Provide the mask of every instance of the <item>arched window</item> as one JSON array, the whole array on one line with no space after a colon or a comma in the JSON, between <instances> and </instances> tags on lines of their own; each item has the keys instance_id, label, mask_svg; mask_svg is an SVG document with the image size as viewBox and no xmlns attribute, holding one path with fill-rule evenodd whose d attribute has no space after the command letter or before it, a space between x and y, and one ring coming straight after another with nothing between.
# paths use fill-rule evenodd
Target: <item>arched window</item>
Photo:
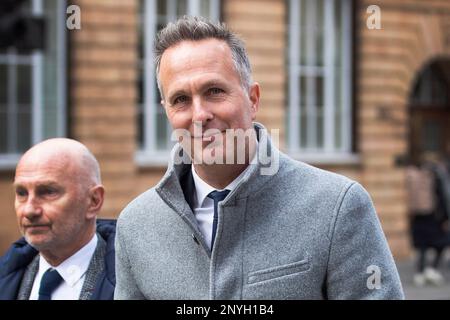
<instances>
[{"instance_id":1,"label":"arched window","mask_svg":"<svg viewBox=\"0 0 450 320\"><path fill-rule=\"evenodd\" d=\"M418 73L413 85L410 95L409 105L410 109L410 152L411 158L417 161L424 152L431 152L443 155L446 153L446 146L450 138L450 60L438 59L429 63Z\"/></svg>"},{"instance_id":2,"label":"arched window","mask_svg":"<svg viewBox=\"0 0 450 320\"><path fill-rule=\"evenodd\" d=\"M419 107L446 107L450 105L449 88L450 90L450 61L441 60L437 60L426 66L423 71L419 73L412 91L411 94L411 107L415 108Z\"/></svg>"}]
</instances>

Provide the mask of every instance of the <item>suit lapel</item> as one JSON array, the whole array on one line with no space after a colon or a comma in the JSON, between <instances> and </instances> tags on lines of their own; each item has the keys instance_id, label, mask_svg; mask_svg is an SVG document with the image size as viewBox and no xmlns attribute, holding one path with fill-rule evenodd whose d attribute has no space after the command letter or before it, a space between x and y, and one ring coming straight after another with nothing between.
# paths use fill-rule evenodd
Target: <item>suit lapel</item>
<instances>
[{"instance_id":1,"label":"suit lapel","mask_svg":"<svg viewBox=\"0 0 450 320\"><path fill-rule=\"evenodd\" d=\"M80 295L79 300L89 300L94 292L96 284L101 274L104 270L104 263L105 265L104 259L106 251L106 243L101 236L97 233L98 241L97 246L88 268L86 272L85 278L82 289Z\"/></svg>"},{"instance_id":2,"label":"suit lapel","mask_svg":"<svg viewBox=\"0 0 450 320\"><path fill-rule=\"evenodd\" d=\"M39 268L39 259L40 255L38 253L27 267L23 277L22 280L19 290L17 298L17 300L29 300L34 282L36 276Z\"/></svg>"}]
</instances>

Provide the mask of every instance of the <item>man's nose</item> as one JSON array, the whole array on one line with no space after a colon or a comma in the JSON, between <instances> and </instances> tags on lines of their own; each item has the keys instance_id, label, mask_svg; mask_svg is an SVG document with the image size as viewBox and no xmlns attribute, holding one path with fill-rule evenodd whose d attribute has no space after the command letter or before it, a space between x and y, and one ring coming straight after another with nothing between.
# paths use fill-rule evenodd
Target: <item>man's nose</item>
<instances>
[{"instance_id":1,"label":"man's nose","mask_svg":"<svg viewBox=\"0 0 450 320\"><path fill-rule=\"evenodd\" d=\"M31 220L36 217L42 215L42 208L40 204L34 196L29 196L27 200L23 205L21 209L23 215L27 218Z\"/></svg>"},{"instance_id":2,"label":"man's nose","mask_svg":"<svg viewBox=\"0 0 450 320\"><path fill-rule=\"evenodd\" d=\"M192 122L199 123L203 124L204 125L210 120L214 118L214 116L212 112L208 106L201 98L197 97L194 97L192 103L192 108L193 112L192 117Z\"/></svg>"}]
</instances>

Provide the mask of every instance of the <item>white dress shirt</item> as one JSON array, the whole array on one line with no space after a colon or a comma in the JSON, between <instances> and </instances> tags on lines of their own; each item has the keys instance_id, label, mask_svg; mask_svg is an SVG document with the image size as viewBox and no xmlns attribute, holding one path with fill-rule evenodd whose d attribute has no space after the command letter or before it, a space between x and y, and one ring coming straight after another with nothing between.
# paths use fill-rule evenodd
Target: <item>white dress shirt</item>
<instances>
[{"instance_id":1,"label":"white dress shirt","mask_svg":"<svg viewBox=\"0 0 450 320\"><path fill-rule=\"evenodd\" d=\"M195 186L194 207L194 212L199 228L211 250L212 231L214 215L214 200L206 196L213 191L221 191L226 190L233 191L243 178L246 172L250 169L251 165L248 165L246 169L228 185L223 189L219 190L211 186L198 176L193 164L191 168ZM250 164L254 164L257 156L256 151Z\"/></svg>"},{"instance_id":2,"label":"white dress shirt","mask_svg":"<svg viewBox=\"0 0 450 320\"><path fill-rule=\"evenodd\" d=\"M53 291L51 298L53 300L78 300L80 295L88 267L96 248L98 240L96 233L94 236L87 244L74 254L56 267L52 267L41 255L39 259L39 267L38 272L35 278L29 300L38 300L38 296L40 284L43 274L50 268L56 269L63 279L63 282Z\"/></svg>"}]
</instances>

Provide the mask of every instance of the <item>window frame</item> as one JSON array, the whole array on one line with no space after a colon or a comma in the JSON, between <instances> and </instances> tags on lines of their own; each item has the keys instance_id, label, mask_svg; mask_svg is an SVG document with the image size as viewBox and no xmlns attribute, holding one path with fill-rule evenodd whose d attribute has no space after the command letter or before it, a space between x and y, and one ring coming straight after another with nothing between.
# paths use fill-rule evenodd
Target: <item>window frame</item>
<instances>
[{"instance_id":1,"label":"window frame","mask_svg":"<svg viewBox=\"0 0 450 320\"><path fill-rule=\"evenodd\" d=\"M342 164L359 162L359 158L353 151L353 56L353 35L352 26L354 18L353 9L353 2L349 0L343 0L339 2L328 0L323 0L323 66L301 64L301 47L300 38L302 22L301 17L301 0L286 0L288 12L288 57L287 65L288 83L287 90L288 94L287 123L287 150L295 158L309 162L324 164L331 163ZM317 142L316 127L317 120L314 108L314 102L306 101L307 114L306 129L306 147L301 146L301 108L300 104L301 94L299 90L301 76L317 76L318 74L323 76L323 146L318 146ZM343 70L339 76L339 80L342 86L340 100L342 105L340 122L341 132L341 146L337 147L335 137L335 115L337 110L334 104L336 89L334 82L336 64L333 61L335 57L335 46L326 44L335 43L335 32L326 32L332 28L335 22L334 10L337 2L342 6L339 8L342 34L340 63L336 65L341 66ZM308 37L310 41L315 41L315 37Z\"/></svg>"},{"instance_id":2,"label":"window frame","mask_svg":"<svg viewBox=\"0 0 450 320\"><path fill-rule=\"evenodd\" d=\"M163 166L167 165L170 153L170 147L164 150L157 150L157 116L158 108L163 108L161 104L155 102L158 95L156 83L154 59L153 45L157 32L158 17L157 0L144 0L144 28L143 32L144 44L144 55L142 58L144 71L143 74L143 128L143 146L136 151L135 156L135 162L140 166ZM209 12L209 16L211 20L219 21L221 12L221 0L210 0ZM201 12L201 0L186 0L187 8L187 15L199 15ZM170 22L176 20L176 0L167 0L167 7L169 12L166 16ZM168 135L170 139L170 131Z\"/></svg>"},{"instance_id":3,"label":"window frame","mask_svg":"<svg viewBox=\"0 0 450 320\"><path fill-rule=\"evenodd\" d=\"M35 50L30 54L17 54L14 49L9 49L6 54L1 54L0 59L9 69L14 68L18 65L25 64L31 66L31 102L30 106L31 126L31 146L43 140L44 136L44 112L43 108L44 96L44 53L39 50ZM56 136L65 136L67 131L67 90L66 85L67 69L66 47L67 43L66 24L66 12L67 0L56 1L57 7L56 11L57 13L56 17L57 25L56 29L57 63L56 61L57 79L61 79L55 85L57 88L56 105L57 111ZM5 170L13 169L17 164L22 154L17 152L11 153L0 153L0 170ZM37 17L44 16L44 0L31 0L31 13ZM7 104L7 109L11 110L16 107L15 98L12 98L13 104ZM8 86L9 94L14 90ZM7 138L17 140L15 135L11 138ZM17 132L15 128L10 132ZM13 75L17 72L12 71Z\"/></svg>"}]
</instances>

